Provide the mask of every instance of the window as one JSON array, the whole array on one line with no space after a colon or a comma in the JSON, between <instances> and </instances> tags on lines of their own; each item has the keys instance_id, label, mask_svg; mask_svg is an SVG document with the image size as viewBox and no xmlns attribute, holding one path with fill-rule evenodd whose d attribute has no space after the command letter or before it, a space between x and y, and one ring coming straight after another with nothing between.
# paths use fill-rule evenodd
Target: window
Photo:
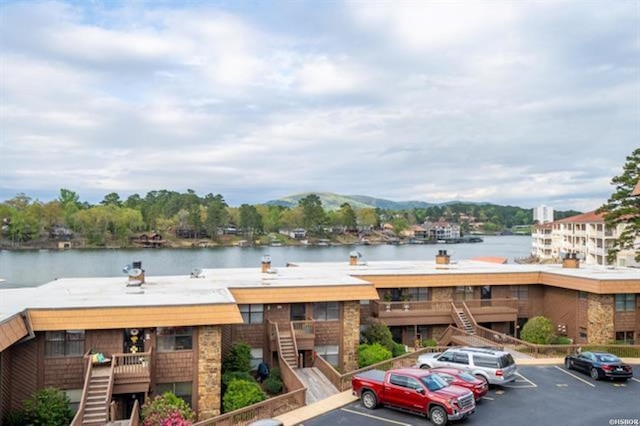
<instances>
[{"instance_id":1,"label":"window","mask_svg":"<svg viewBox=\"0 0 640 426\"><path fill-rule=\"evenodd\" d=\"M290 317L291 321L299 321L306 320L306 304L302 303L294 303L290 305Z\"/></svg>"},{"instance_id":2,"label":"window","mask_svg":"<svg viewBox=\"0 0 640 426\"><path fill-rule=\"evenodd\" d=\"M469 355L464 353L454 353L453 362L455 363L468 365L469 363Z\"/></svg>"},{"instance_id":3,"label":"window","mask_svg":"<svg viewBox=\"0 0 640 426\"><path fill-rule=\"evenodd\" d=\"M632 331L619 331L614 335L616 336L615 340L617 341L615 342L623 342L631 344L635 343L634 342L634 332Z\"/></svg>"},{"instance_id":4,"label":"window","mask_svg":"<svg viewBox=\"0 0 640 426\"><path fill-rule=\"evenodd\" d=\"M635 311L635 294L631 293L632 294L615 294L615 310L618 312L631 312Z\"/></svg>"},{"instance_id":5,"label":"window","mask_svg":"<svg viewBox=\"0 0 640 426\"><path fill-rule=\"evenodd\" d=\"M84 330L69 330L65 331L50 331L45 333L45 354L47 357L82 356L85 352L84 348L85 334Z\"/></svg>"},{"instance_id":6,"label":"window","mask_svg":"<svg viewBox=\"0 0 640 426\"><path fill-rule=\"evenodd\" d=\"M262 324L263 322L264 304L240 304L239 306L242 317L245 324Z\"/></svg>"},{"instance_id":7,"label":"window","mask_svg":"<svg viewBox=\"0 0 640 426\"><path fill-rule=\"evenodd\" d=\"M457 286L455 287L454 296L454 300L469 300L474 298L474 290L472 286Z\"/></svg>"},{"instance_id":8,"label":"window","mask_svg":"<svg viewBox=\"0 0 640 426\"><path fill-rule=\"evenodd\" d=\"M497 359L491 357L478 355L474 355L474 364L479 367L495 368L499 368L498 362Z\"/></svg>"},{"instance_id":9,"label":"window","mask_svg":"<svg viewBox=\"0 0 640 426\"><path fill-rule=\"evenodd\" d=\"M429 288L407 288L406 293L411 301L426 301L430 300Z\"/></svg>"},{"instance_id":10,"label":"window","mask_svg":"<svg viewBox=\"0 0 640 426\"><path fill-rule=\"evenodd\" d=\"M193 327L157 327L157 347L159 352L167 352L181 350L192 350L193 332Z\"/></svg>"},{"instance_id":11,"label":"window","mask_svg":"<svg viewBox=\"0 0 640 426\"><path fill-rule=\"evenodd\" d=\"M339 320L339 302L315 302L313 308L314 320L319 321L326 321Z\"/></svg>"},{"instance_id":12,"label":"window","mask_svg":"<svg viewBox=\"0 0 640 426\"><path fill-rule=\"evenodd\" d=\"M171 383L156 384L155 391L156 395L161 395L167 392L171 392L185 401L191 408L192 400L192 382L177 382Z\"/></svg>"},{"instance_id":13,"label":"window","mask_svg":"<svg viewBox=\"0 0 640 426\"><path fill-rule=\"evenodd\" d=\"M389 381L392 385L404 387L408 387L407 384L407 378L404 376L393 374L391 374L389 380Z\"/></svg>"},{"instance_id":14,"label":"window","mask_svg":"<svg viewBox=\"0 0 640 426\"><path fill-rule=\"evenodd\" d=\"M316 346L314 349L317 355L322 357L326 361L332 365L337 367L339 364L339 345L327 345L325 346Z\"/></svg>"},{"instance_id":15,"label":"window","mask_svg":"<svg viewBox=\"0 0 640 426\"><path fill-rule=\"evenodd\" d=\"M251 349L251 361L250 359L251 370L257 369L259 364L263 362L263 349L261 348L254 348L256 349Z\"/></svg>"},{"instance_id":16,"label":"window","mask_svg":"<svg viewBox=\"0 0 640 426\"><path fill-rule=\"evenodd\" d=\"M587 334L587 329L584 327L580 327L579 330L579 337L582 339L587 339L588 335Z\"/></svg>"},{"instance_id":17,"label":"window","mask_svg":"<svg viewBox=\"0 0 640 426\"><path fill-rule=\"evenodd\" d=\"M526 285L521 285L517 286L513 286L511 287L512 297L518 299L523 300L527 300L528 298L528 286Z\"/></svg>"}]
</instances>

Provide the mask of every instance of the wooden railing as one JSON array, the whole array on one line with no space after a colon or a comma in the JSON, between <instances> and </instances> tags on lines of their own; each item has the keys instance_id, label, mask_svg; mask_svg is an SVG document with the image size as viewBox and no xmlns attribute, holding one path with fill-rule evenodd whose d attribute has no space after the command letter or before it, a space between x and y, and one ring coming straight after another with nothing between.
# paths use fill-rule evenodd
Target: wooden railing
<instances>
[{"instance_id":1,"label":"wooden railing","mask_svg":"<svg viewBox=\"0 0 640 426\"><path fill-rule=\"evenodd\" d=\"M463 302L469 309L484 308L507 308L515 310L519 309L518 308L518 303L519 299L513 298L493 298L491 299L480 299L464 300Z\"/></svg>"},{"instance_id":2,"label":"wooden railing","mask_svg":"<svg viewBox=\"0 0 640 426\"><path fill-rule=\"evenodd\" d=\"M294 352L296 355L296 363L299 368L300 366L300 362L298 353L298 349L296 335L292 321L289 325L293 347Z\"/></svg>"},{"instance_id":3,"label":"wooden railing","mask_svg":"<svg viewBox=\"0 0 640 426\"><path fill-rule=\"evenodd\" d=\"M84 413L86 408L89 386L92 373L92 367L93 365L91 357L85 354L86 368L85 378L80 404L78 410L71 423L71 426L81 426L83 421Z\"/></svg>"},{"instance_id":4,"label":"wooden railing","mask_svg":"<svg viewBox=\"0 0 640 426\"><path fill-rule=\"evenodd\" d=\"M296 335L315 335L315 322L312 320L307 320L305 321L291 321L292 329Z\"/></svg>"},{"instance_id":5,"label":"wooden railing","mask_svg":"<svg viewBox=\"0 0 640 426\"><path fill-rule=\"evenodd\" d=\"M474 328L478 325L466 302L462 301L461 305L464 312L467 318L471 323Z\"/></svg>"},{"instance_id":6,"label":"wooden railing","mask_svg":"<svg viewBox=\"0 0 640 426\"><path fill-rule=\"evenodd\" d=\"M330 363L325 360L322 356L316 355L313 362L313 367L316 367L337 389L341 389L341 375Z\"/></svg>"},{"instance_id":7,"label":"wooden railing","mask_svg":"<svg viewBox=\"0 0 640 426\"><path fill-rule=\"evenodd\" d=\"M150 370L152 351L150 351L139 353L113 354L114 366L115 379L123 379L129 382L146 381L150 381Z\"/></svg>"},{"instance_id":8,"label":"wooden railing","mask_svg":"<svg viewBox=\"0 0 640 426\"><path fill-rule=\"evenodd\" d=\"M448 311L450 306L450 300L445 300L441 301L371 301L373 314L378 315L385 312L399 312L422 311Z\"/></svg>"},{"instance_id":9,"label":"wooden railing","mask_svg":"<svg viewBox=\"0 0 640 426\"><path fill-rule=\"evenodd\" d=\"M278 324L269 321L270 334L274 335L278 343L278 362L281 372L282 380L288 393L231 412L195 423L194 426L242 426L259 419L271 418L298 408L303 407L306 403L306 388L302 382L284 359L280 349Z\"/></svg>"},{"instance_id":10,"label":"wooden railing","mask_svg":"<svg viewBox=\"0 0 640 426\"><path fill-rule=\"evenodd\" d=\"M450 307L451 305L451 314L457 327L460 329L464 329L465 325L459 315L458 310L462 308L459 306L454 302L452 301Z\"/></svg>"},{"instance_id":11,"label":"wooden railing","mask_svg":"<svg viewBox=\"0 0 640 426\"><path fill-rule=\"evenodd\" d=\"M114 418L110 417L111 413L110 410L110 406L113 388L114 378L115 359L116 358L112 357L110 364L109 378L107 390L105 398L105 402L106 420L114 420Z\"/></svg>"},{"instance_id":12,"label":"wooden railing","mask_svg":"<svg viewBox=\"0 0 640 426\"><path fill-rule=\"evenodd\" d=\"M129 421L129 426L138 426L140 421L140 409L138 400L136 399L133 406L131 415Z\"/></svg>"}]
</instances>

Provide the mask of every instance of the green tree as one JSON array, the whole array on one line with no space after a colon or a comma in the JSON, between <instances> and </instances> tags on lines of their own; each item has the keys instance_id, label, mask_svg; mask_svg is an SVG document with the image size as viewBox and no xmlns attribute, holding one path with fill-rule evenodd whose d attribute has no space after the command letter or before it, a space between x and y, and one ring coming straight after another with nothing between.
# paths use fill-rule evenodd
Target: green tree
<instances>
[{"instance_id":1,"label":"green tree","mask_svg":"<svg viewBox=\"0 0 640 426\"><path fill-rule=\"evenodd\" d=\"M521 333L521 339L528 342L536 344L548 344L554 336L553 323L548 318L541 316L536 316L528 320L523 327Z\"/></svg>"},{"instance_id":2,"label":"green tree","mask_svg":"<svg viewBox=\"0 0 640 426\"><path fill-rule=\"evenodd\" d=\"M374 343L378 343L382 345L386 348L391 352L393 352L395 343L393 340L392 334L389 328L386 324L381 321L373 319L368 322L367 329L363 332L363 336L367 343L373 344Z\"/></svg>"},{"instance_id":3,"label":"green tree","mask_svg":"<svg viewBox=\"0 0 640 426\"><path fill-rule=\"evenodd\" d=\"M45 388L40 390L31 398L24 402L24 407L26 416L30 424L36 425L51 426L65 425L69 424L73 418L73 412L69 407L70 401L66 393L58 389L52 388Z\"/></svg>"},{"instance_id":4,"label":"green tree","mask_svg":"<svg viewBox=\"0 0 640 426\"><path fill-rule=\"evenodd\" d=\"M635 261L640 263L640 251L636 247L637 242L640 238L640 196L631 196L632 192L640 180L640 148L636 148L626 159L622 173L612 179L611 183L616 189L605 204L598 209L597 213L603 213L606 227L612 229L622 225L623 229L615 240L613 246L608 250L607 261L611 263L615 263L618 253L623 250L635 250Z\"/></svg>"},{"instance_id":5,"label":"green tree","mask_svg":"<svg viewBox=\"0 0 640 426\"><path fill-rule=\"evenodd\" d=\"M107 194L104 198L100 203L100 204L105 205L113 205L119 207L121 207L123 204L118 194L114 192Z\"/></svg>"},{"instance_id":6,"label":"green tree","mask_svg":"<svg viewBox=\"0 0 640 426\"><path fill-rule=\"evenodd\" d=\"M303 215L303 225L308 231L316 233L322 230L323 225L326 223L326 216L320 198L315 194L309 194L309 195L299 200L299 206L302 207Z\"/></svg>"},{"instance_id":7,"label":"green tree","mask_svg":"<svg viewBox=\"0 0 640 426\"><path fill-rule=\"evenodd\" d=\"M371 208L365 208L357 210L356 214L358 223L363 226L379 227L380 222L379 217L375 209Z\"/></svg>"},{"instance_id":8,"label":"green tree","mask_svg":"<svg viewBox=\"0 0 640 426\"><path fill-rule=\"evenodd\" d=\"M240 205L239 213L240 217L239 224L240 227L247 236L252 240L255 233L261 233L263 229L262 220L262 216L258 212L255 206L244 204Z\"/></svg>"},{"instance_id":9,"label":"green tree","mask_svg":"<svg viewBox=\"0 0 640 426\"><path fill-rule=\"evenodd\" d=\"M204 223L204 225L208 235L214 239L217 235L218 229L224 227L226 224L229 216L227 210L228 206L222 195L218 194L214 196L212 194L208 194L205 198L206 204L206 217Z\"/></svg>"},{"instance_id":10,"label":"green tree","mask_svg":"<svg viewBox=\"0 0 640 426\"><path fill-rule=\"evenodd\" d=\"M355 212L349 203L343 203L340 208L340 214L342 219L342 223L347 229L352 230L356 229L357 225L357 218Z\"/></svg>"}]
</instances>

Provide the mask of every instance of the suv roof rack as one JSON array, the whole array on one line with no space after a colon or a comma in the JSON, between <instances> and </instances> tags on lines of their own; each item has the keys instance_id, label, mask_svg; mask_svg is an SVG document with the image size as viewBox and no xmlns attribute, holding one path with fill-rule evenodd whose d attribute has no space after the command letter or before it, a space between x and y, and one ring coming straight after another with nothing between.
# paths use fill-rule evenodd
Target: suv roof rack
<instances>
[{"instance_id":1,"label":"suv roof rack","mask_svg":"<svg viewBox=\"0 0 640 426\"><path fill-rule=\"evenodd\" d=\"M459 348L459 350L468 352L481 353L490 354L494 354L498 352L504 352L504 351L497 349L480 348L468 347L462 347L464 348Z\"/></svg>"}]
</instances>

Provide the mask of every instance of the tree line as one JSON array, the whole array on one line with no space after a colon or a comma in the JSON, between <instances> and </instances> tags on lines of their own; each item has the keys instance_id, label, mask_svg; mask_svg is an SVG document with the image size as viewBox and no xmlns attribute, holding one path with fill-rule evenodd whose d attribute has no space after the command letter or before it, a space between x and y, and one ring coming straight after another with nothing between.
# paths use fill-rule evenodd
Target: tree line
<instances>
[{"instance_id":1,"label":"tree line","mask_svg":"<svg viewBox=\"0 0 640 426\"><path fill-rule=\"evenodd\" d=\"M71 233L84 239L89 246L103 246L111 243L128 244L132 236L142 232L175 233L186 231L193 238L208 238L216 240L226 227L236 227L239 234L251 238L260 235L299 228L306 230L309 235L321 237L331 228L355 232L364 229L375 229L389 222L398 233L411 225L442 220L460 224L464 233L470 232L473 223L481 222L483 231L492 232L510 228L516 225L527 225L532 223L532 210L518 207L483 204L459 203L398 211L375 208L353 208L346 202L338 210L326 211L319 196L311 194L301 199L296 207L242 204L238 207L229 206L222 194L200 196L190 189L183 193L166 190L149 191L144 197L134 194L123 200L116 192L109 193L97 204L84 203L75 191L62 188L55 200L43 202L21 193L10 199L0 203L0 218L2 222L2 238L13 245L62 237ZM557 212L559 216L577 214L577 211Z\"/></svg>"}]
</instances>

